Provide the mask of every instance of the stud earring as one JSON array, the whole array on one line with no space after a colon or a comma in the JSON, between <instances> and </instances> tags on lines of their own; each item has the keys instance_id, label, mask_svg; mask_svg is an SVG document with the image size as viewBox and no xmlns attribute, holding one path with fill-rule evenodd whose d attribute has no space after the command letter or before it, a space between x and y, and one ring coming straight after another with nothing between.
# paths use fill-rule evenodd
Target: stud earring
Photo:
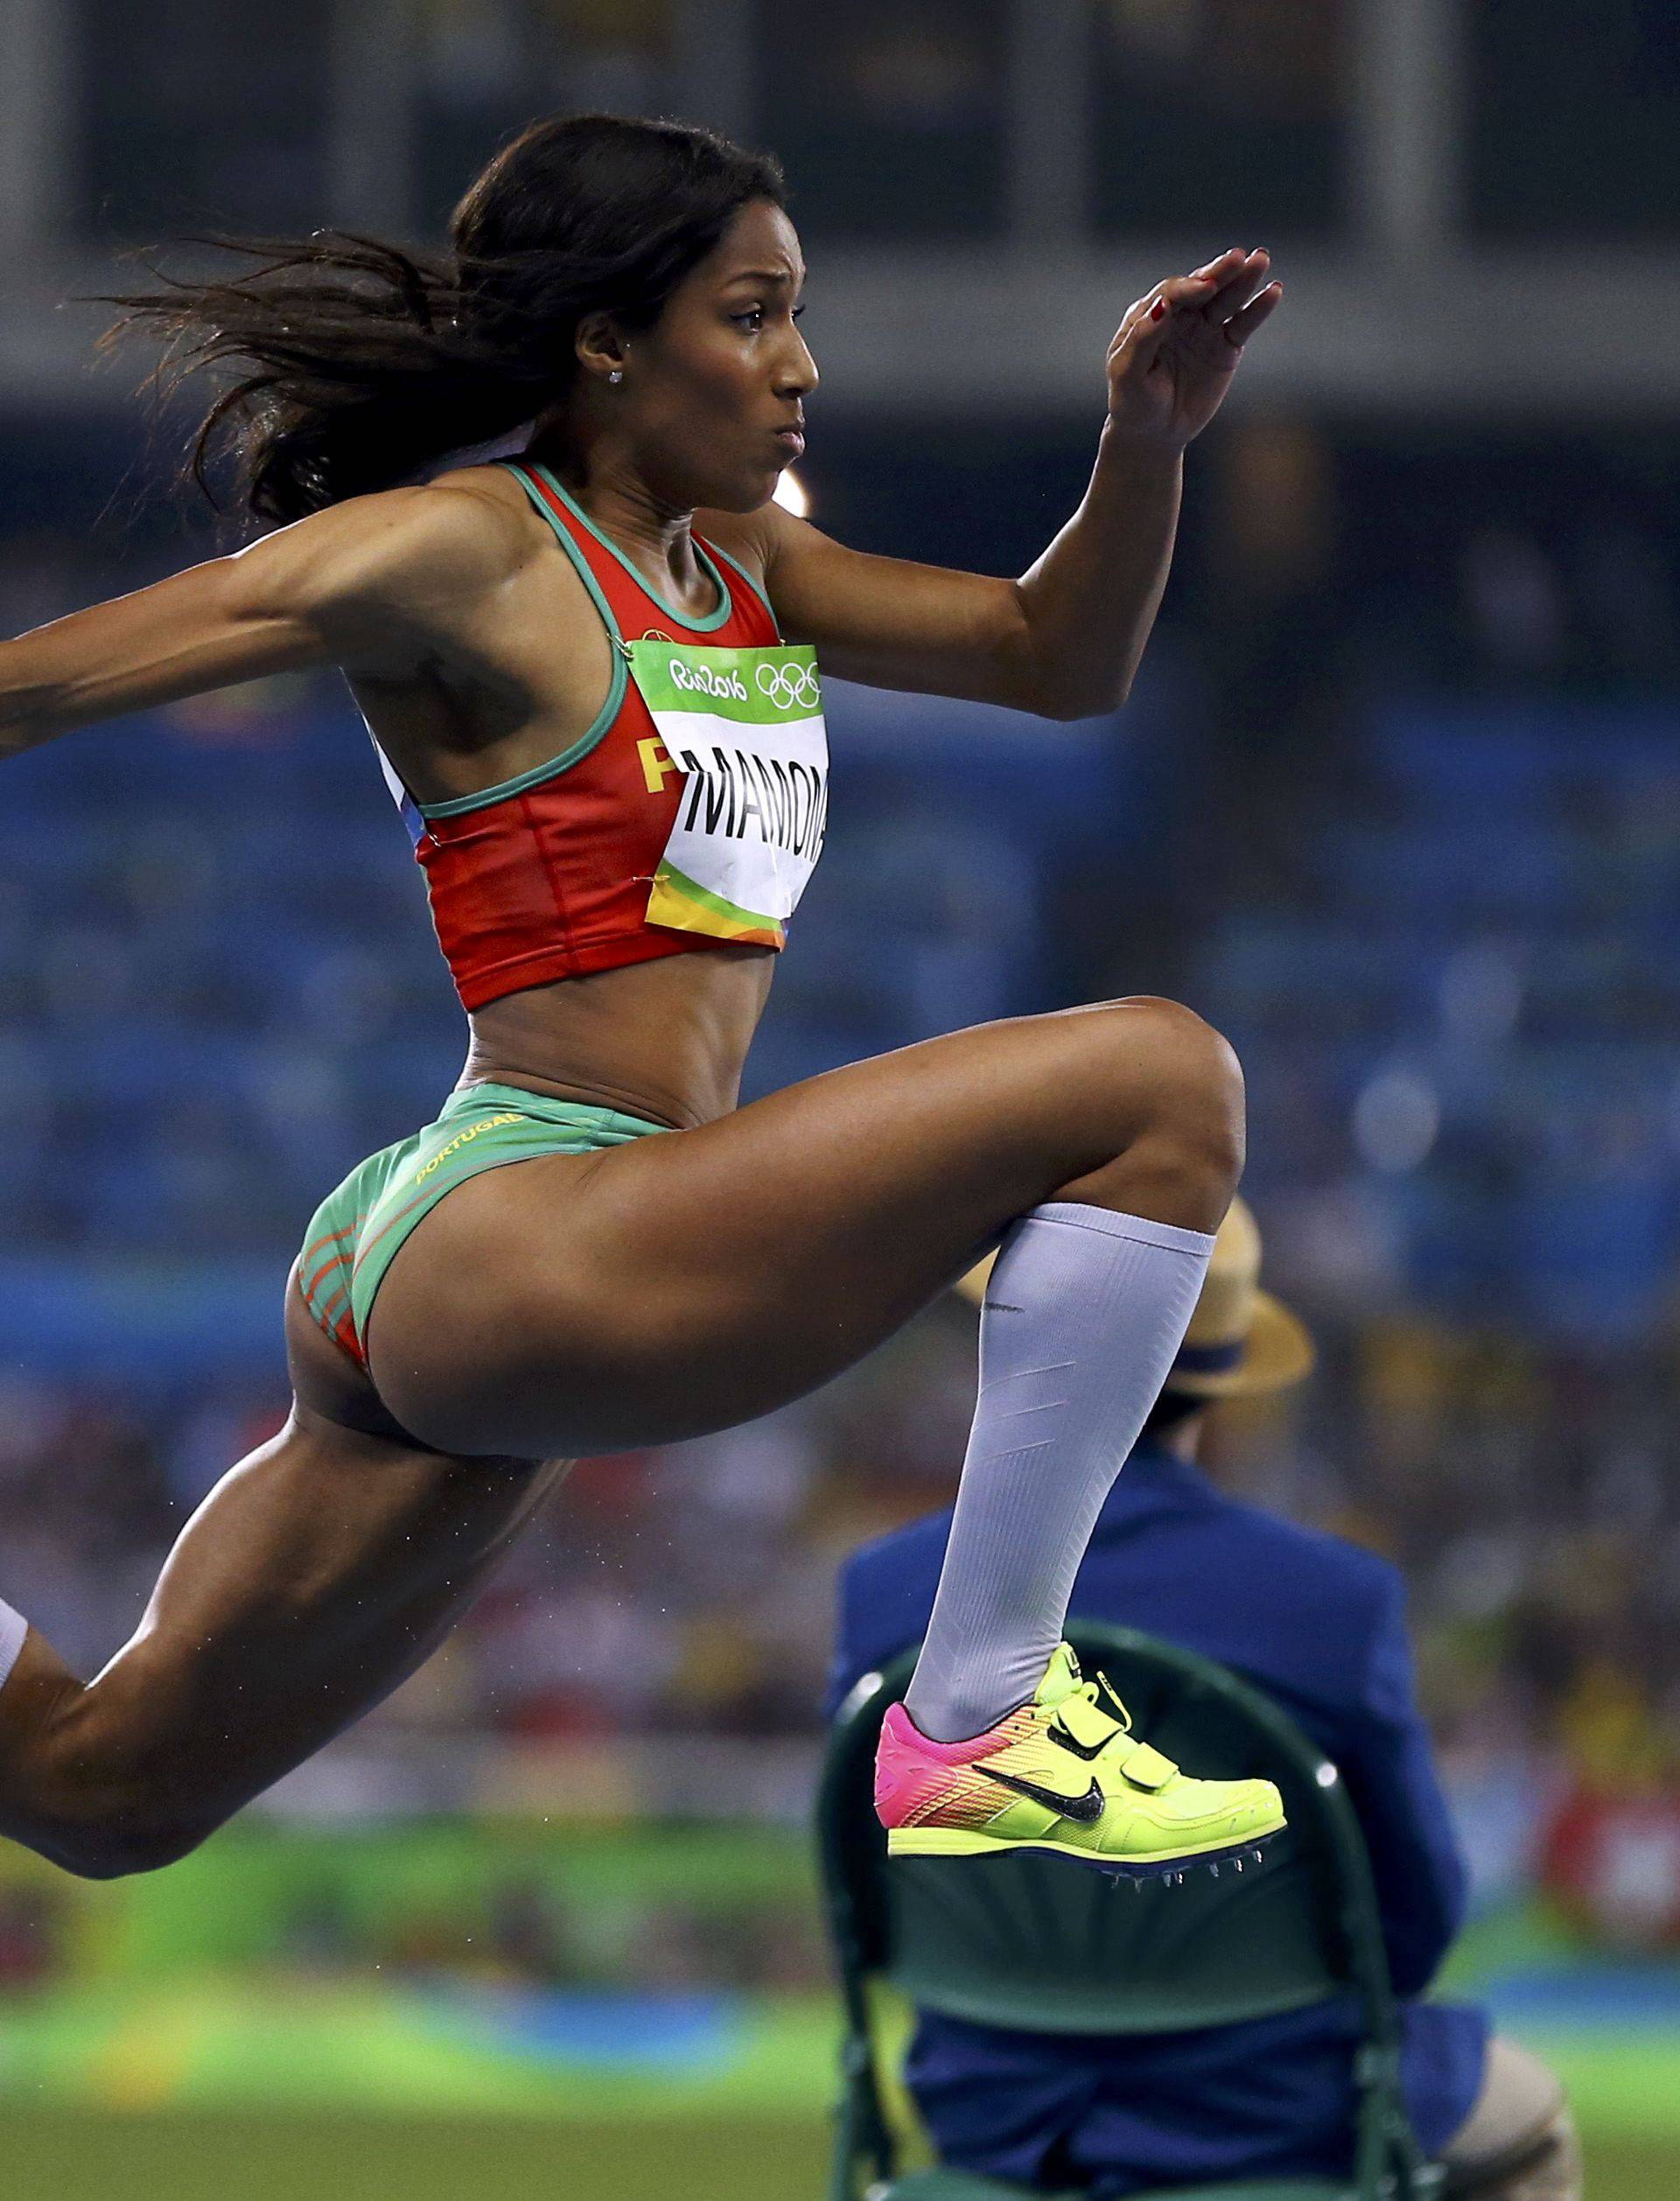
<instances>
[{"instance_id":1,"label":"stud earring","mask_svg":"<svg viewBox=\"0 0 1680 2201\"><path fill-rule=\"evenodd\" d=\"M622 382L622 371L618 369L610 370L607 379L610 384L616 385Z\"/></svg>"}]
</instances>

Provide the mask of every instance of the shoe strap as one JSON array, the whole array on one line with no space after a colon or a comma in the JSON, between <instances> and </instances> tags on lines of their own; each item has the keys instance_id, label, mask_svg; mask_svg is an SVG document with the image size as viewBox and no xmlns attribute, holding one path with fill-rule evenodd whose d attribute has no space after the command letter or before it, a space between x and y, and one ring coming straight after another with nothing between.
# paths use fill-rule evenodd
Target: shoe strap
<instances>
[{"instance_id":1,"label":"shoe strap","mask_svg":"<svg viewBox=\"0 0 1680 2201\"><path fill-rule=\"evenodd\" d=\"M1178 1777L1178 1765L1152 1743L1142 1743L1131 1731L1131 1716L1101 1674L1054 1707L1054 1720L1086 1753L1101 1749L1101 1763L1114 1770L1133 1789L1156 1795ZM1099 1695L1108 1700L1109 1710L1099 1700Z\"/></svg>"},{"instance_id":2,"label":"shoe strap","mask_svg":"<svg viewBox=\"0 0 1680 2201\"><path fill-rule=\"evenodd\" d=\"M1146 1792L1157 1792L1166 1787L1180 1770L1174 1762L1131 1734L1130 1714L1118 1697L1105 1684L1088 1684L1056 1707L1056 1721L1085 1752L1101 1749L1102 1765L1116 1770L1130 1785ZM1110 1712L1097 1701L1099 1685L1114 1708Z\"/></svg>"},{"instance_id":3,"label":"shoe strap","mask_svg":"<svg viewBox=\"0 0 1680 2201\"><path fill-rule=\"evenodd\" d=\"M1150 1745L1127 1737L1128 1748L1111 1753L1112 1758L1128 1785L1152 1794L1164 1790L1180 1772L1178 1765Z\"/></svg>"},{"instance_id":4,"label":"shoe strap","mask_svg":"<svg viewBox=\"0 0 1680 2201\"><path fill-rule=\"evenodd\" d=\"M1096 1684L1087 1684L1079 1691L1063 1700L1055 1708L1055 1723L1064 1728L1082 1749L1089 1750L1107 1744L1129 1728L1129 1716L1117 1718L1097 1704Z\"/></svg>"}]
</instances>

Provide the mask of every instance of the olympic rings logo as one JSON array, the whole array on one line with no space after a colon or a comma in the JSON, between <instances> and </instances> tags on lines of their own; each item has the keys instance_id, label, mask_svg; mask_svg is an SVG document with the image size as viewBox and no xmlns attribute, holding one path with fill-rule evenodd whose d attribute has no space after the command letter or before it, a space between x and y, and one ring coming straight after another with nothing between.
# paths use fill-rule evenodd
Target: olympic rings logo
<instances>
[{"instance_id":1,"label":"olympic rings logo","mask_svg":"<svg viewBox=\"0 0 1680 2201\"><path fill-rule=\"evenodd\" d=\"M820 700L820 685L816 668L807 665L790 667L761 663L756 669L755 681L760 693L779 710L788 710L796 705L813 710Z\"/></svg>"}]
</instances>

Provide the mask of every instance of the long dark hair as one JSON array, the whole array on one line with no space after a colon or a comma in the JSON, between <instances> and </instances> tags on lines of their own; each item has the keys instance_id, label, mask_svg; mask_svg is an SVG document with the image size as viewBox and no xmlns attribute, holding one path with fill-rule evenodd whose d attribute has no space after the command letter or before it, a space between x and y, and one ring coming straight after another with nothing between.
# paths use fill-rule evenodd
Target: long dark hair
<instances>
[{"instance_id":1,"label":"long dark hair","mask_svg":"<svg viewBox=\"0 0 1680 2201\"><path fill-rule=\"evenodd\" d=\"M196 237L180 241L244 255L261 264L219 280L178 279L140 255L165 291L100 299L126 311L99 341L102 350L138 329L164 339L163 355L146 384L164 404L190 374L233 363L241 370L206 414L180 471L217 504L206 469L217 456L232 458L234 504L256 517L283 522L404 480L444 452L514 430L555 400L576 374L575 327L587 312L606 309L625 328L649 327L684 276L716 245L733 215L752 200L786 205L784 176L774 157L745 150L704 128L598 113L540 120L500 148L451 215L448 255L414 254L356 234L326 228L302 241Z\"/></svg>"}]
</instances>

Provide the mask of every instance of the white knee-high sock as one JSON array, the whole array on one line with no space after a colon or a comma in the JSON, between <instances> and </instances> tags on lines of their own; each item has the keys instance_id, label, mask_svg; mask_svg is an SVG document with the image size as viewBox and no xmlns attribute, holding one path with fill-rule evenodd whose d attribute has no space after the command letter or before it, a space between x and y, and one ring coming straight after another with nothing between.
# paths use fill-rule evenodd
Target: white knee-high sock
<instances>
[{"instance_id":1,"label":"white knee-high sock","mask_svg":"<svg viewBox=\"0 0 1680 2201\"><path fill-rule=\"evenodd\" d=\"M22 1649L29 1623L13 1609L0 1599L0 1687L4 1687Z\"/></svg>"},{"instance_id":2,"label":"white knee-high sock","mask_svg":"<svg viewBox=\"0 0 1680 2201\"><path fill-rule=\"evenodd\" d=\"M981 1319L979 1393L949 1539L927 1637L905 1700L909 1716L930 1739L951 1742L980 1735L1033 1694L1063 1630L1074 1577L1105 1497L1168 1373L1200 1293L1214 1240L1206 1234L1082 1204L1058 1202L1037 1208L1011 1228L990 1276Z\"/></svg>"}]
</instances>

